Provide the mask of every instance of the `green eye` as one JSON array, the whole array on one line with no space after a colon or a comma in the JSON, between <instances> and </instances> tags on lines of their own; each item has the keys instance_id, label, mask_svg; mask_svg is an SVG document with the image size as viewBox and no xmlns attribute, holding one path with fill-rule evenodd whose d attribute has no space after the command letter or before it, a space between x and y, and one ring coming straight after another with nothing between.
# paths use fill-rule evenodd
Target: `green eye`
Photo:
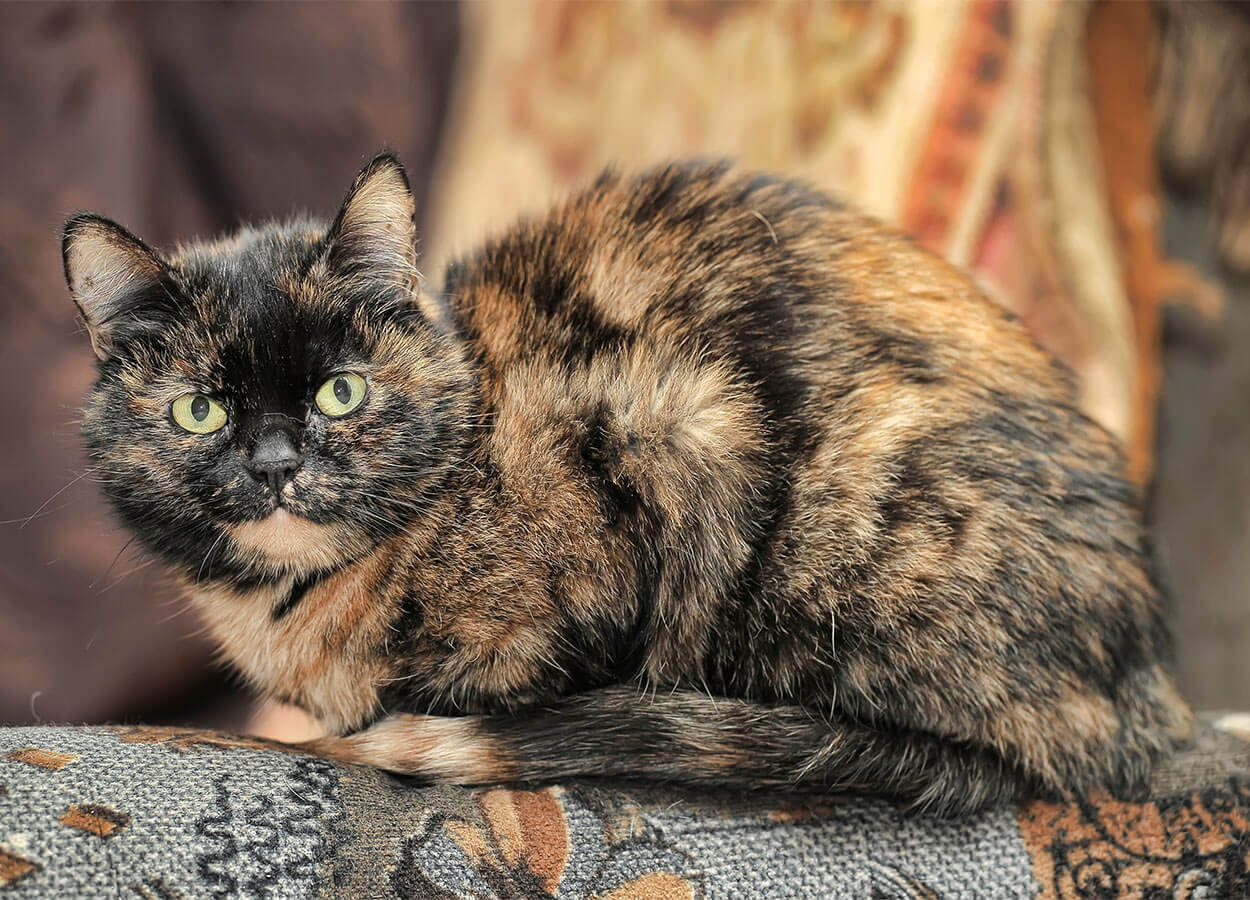
<instances>
[{"instance_id":1,"label":"green eye","mask_svg":"<svg viewBox=\"0 0 1250 900\"><path fill-rule=\"evenodd\" d=\"M353 373L341 373L330 378L319 388L315 396L315 402L320 411L329 417L342 417L359 407L365 398L367 387L365 380L360 376Z\"/></svg>"},{"instance_id":2,"label":"green eye","mask_svg":"<svg viewBox=\"0 0 1250 900\"><path fill-rule=\"evenodd\" d=\"M206 434L214 432L224 426L227 420L227 413L217 402L201 394L183 394L172 403L172 417L177 424L187 431L198 434Z\"/></svg>"}]
</instances>

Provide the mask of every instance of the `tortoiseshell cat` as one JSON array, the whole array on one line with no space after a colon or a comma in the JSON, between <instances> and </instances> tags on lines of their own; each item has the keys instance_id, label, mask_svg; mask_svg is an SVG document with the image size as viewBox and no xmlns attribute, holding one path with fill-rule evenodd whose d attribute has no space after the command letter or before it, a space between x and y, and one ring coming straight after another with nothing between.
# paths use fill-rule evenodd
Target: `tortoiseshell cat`
<instances>
[{"instance_id":1,"label":"tortoiseshell cat","mask_svg":"<svg viewBox=\"0 0 1250 900\"><path fill-rule=\"evenodd\" d=\"M100 362L84 423L91 456L121 517L177 574L229 657L258 689L306 708L337 735L305 746L315 752L442 781L472 783L608 775L716 785L805 785L878 791L950 815L1033 792L1064 793L1137 784L1153 758L1188 736L1192 716L1162 668L1170 641L1113 439L1074 408L1072 377L963 274L879 224L800 184L711 165L673 165L629 178L610 173L542 218L524 222L449 269L441 293L419 292L411 193L399 162L382 154L361 171L335 221L271 225L160 256L110 220L80 214L66 224L65 273Z\"/></svg>"}]
</instances>

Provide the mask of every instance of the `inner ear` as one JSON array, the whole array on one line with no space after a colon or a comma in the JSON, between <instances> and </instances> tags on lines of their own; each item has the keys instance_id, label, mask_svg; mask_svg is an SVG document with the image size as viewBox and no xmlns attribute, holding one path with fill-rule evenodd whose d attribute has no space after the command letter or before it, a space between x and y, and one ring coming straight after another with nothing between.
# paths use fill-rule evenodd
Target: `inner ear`
<instances>
[{"instance_id":1,"label":"inner ear","mask_svg":"<svg viewBox=\"0 0 1250 900\"><path fill-rule=\"evenodd\" d=\"M80 214L67 220L62 244L64 271L71 295L88 329L93 349L101 360L111 355L119 335L127 328L144 325L154 298L163 295L163 284L168 275L167 266L145 243L111 220L91 214Z\"/></svg>"},{"instance_id":2,"label":"inner ear","mask_svg":"<svg viewBox=\"0 0 1250 900\"><path fill-rule=\"evenodd\" d=\"M329 268L336 273L367 277L397 285L411 292L417 288L415 214L415 204L405 171L394 155L384 153L377 156L358 174L331 228L329 239Z\"/></svg>"}]
</instances>

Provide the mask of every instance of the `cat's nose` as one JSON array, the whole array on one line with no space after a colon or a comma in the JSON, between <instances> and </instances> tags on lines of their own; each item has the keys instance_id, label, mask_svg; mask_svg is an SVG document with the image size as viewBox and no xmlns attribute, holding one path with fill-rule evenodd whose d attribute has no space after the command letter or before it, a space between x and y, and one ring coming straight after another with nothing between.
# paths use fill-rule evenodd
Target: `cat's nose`
<instances>
[{"instance_id":1,"label":"cat's nose","mask_svg":"<svg viewBox=\"0 0 1250 900\"><path fill-rule=\"evenodd\" d=\"M302 458L288 434L283 431L275 429L266 432L257 440L246 462L250 474L259 481L266 483L276 496L280 496L282 489L292 479L302 462Z\"/></svg>"}]
</instances>

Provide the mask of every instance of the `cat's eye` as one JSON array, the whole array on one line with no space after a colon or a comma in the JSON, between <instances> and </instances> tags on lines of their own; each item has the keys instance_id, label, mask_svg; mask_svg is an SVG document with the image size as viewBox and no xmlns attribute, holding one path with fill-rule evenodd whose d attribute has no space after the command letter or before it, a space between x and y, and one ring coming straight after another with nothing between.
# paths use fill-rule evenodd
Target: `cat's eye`
<instances>
[{"instance_id":1,"label":"cat's eye","mask_svg":"<svg viewBox=\"0 0 1250 900\"><path fill-rule=\"evenodd\" d=\"M315 402L320 411L329 417L341 417L358 408L365 399L367 388L364 378L354 373L340 373L327 380L318 390L315 396Z\"/></svg>"},{"instance_id":2,"label":"cat's eye","mask_svg":"<svg viewBox=\"0 0 1250 900\"><path fill-rule=\"evenodd\" d=\"M172 404L171 413L176 424L187 431L198 434L206 434L214 432L223 427L227 420L227 414L224 408L214 400L201 394L188 393L177 398Z\"/></svg>"}]
</instances>

